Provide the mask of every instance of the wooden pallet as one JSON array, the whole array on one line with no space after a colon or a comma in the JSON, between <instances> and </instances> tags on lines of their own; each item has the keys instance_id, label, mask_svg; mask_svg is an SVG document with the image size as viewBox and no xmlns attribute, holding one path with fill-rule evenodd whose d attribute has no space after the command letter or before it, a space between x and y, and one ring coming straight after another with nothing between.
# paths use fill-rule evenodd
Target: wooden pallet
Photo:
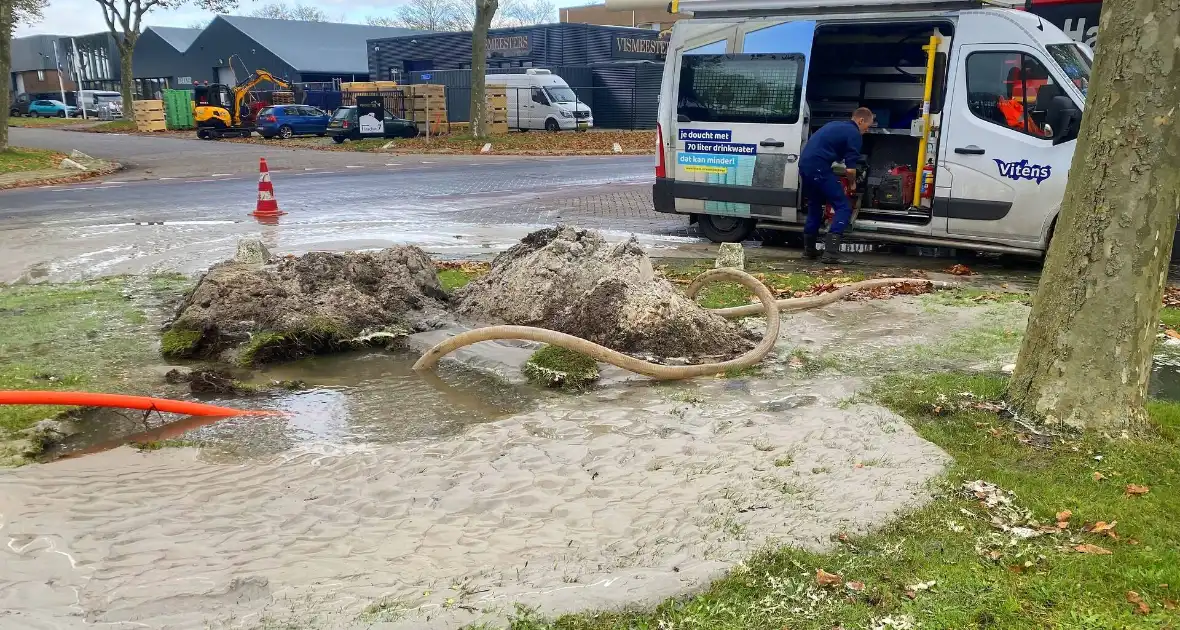
<instances>
[{"instance_id":1,"label":"wooden pallet","mask_svg":"<svg viewBox=\"0 0 1180 630\"><path fill-rule=\"evenodd\" d=\"M508 125L506 121L501 121L499 122L493 122L489 124L489 132L493 134L508 134Z\"/></svg>"},{"instance_id":2,"label":"wooden pallet","mask_svg":"<svg viewBox=\"0 0 1180 630\"><path fill-rule=\"evenodd\" d=\"M136 122L137 130L141 132L150 132L167 131L167 126L163 120L155 121L141 121L137 120Z\"/></svg>"},{"instance_id":3,"label":"wooden pallet","mask_svg":"<svg viewBox=\"0 0 1180 630\"><path fill-rule=\"evenodd\" d=\"M379 90L377 82L347 82L341 84L341 88L342 92L362 92L375 91Z\"/></svg>"}]
</instances>

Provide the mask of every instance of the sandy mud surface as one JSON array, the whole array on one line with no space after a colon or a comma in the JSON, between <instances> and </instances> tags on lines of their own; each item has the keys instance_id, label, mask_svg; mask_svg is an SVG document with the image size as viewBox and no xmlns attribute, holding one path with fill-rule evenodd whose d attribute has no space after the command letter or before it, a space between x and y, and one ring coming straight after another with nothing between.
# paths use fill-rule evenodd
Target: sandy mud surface
<instances>
[{"instance_id":1,"label":"sandy mud surface","mask_svg":"<svg viewBox=\"0 0 1180 630\"><path fill-rule=\"evenodd\" d=\"M778 352L762 376L660 385L630 382L578 397L546 397L531 411L471 426L462 433L385 445L318 445L229 464L193 448L140 453L128 448L0 473L0 611L0 627L42 629L107 628L457 628L466 623L502 620L519 601L548 613L644 603L697 589L767 543L824 548L838 532L863 530L928 499L926 483L942 471L948 458L891 412L856 399L877 364L951 356L959 343L994 325L1019 325L1022 307L946 309L921 298L845 304L787 319ZM836 359L870 342L864 365L844 365L814 374L797 369L798 350ZM990 350L998 362L1007 350L1000 344Z\"/></svg>"}]
</instances>

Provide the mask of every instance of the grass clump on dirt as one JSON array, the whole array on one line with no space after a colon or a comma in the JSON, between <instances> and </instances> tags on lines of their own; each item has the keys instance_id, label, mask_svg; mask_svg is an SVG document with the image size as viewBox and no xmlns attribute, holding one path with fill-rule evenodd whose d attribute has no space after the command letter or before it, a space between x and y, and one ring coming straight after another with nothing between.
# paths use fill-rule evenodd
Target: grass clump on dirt
<instances>
[{"instance_id":1,"label":"grass clump on dirt","mask_svg":"<svg viewBox=\"0 0 1180 630\"><path fill-rule=\"evenodd\" d=\"M0 390L72 390L140 394L152 394L145 388L151 384L134 371L136 367L153 363L156 355L148 313L158 302L178 298L189 282L181 276L162 276L155 279L119 277L79 283L0 286ZM63 407L29 406L0 406L0 465L22 463L22 459L11 443L36 423L67 410Z\"/></svg>"},{"instance_id":2,"label":"grass clump on dirt","mask_svg":"<svg viewBox=\"0 0 1180 630\"><path fill-rule=\"evenodd\" d=\"M444 291L449 294L465 286L474 280L488 273L490 269L490 263L485 261L436 261L435 265L440 283Z\"/></svg>"},{"instance_id":3,"label":"grass clump on dirt","mask_svg":"<svg viewBox=\"0 0 1180 630\"><path fill-rule=\"evenodd\" d=\"M64 156L54 151L48 150L20 148L11 148L0 152L0 175L56 168Z\"/></svg>"},{"instance_id":4,"label":"grass clump on dirt","mask_svg":"<svg viewBox=\"0 0 1180 630\"><path fill-rule=\"evenodd\" d=\"M1160 319L1163 325L1174 330L1180 328L1180 308L1165 307L1161 309L1160 315Z\"/></svg>"},{"instance_id":5,"label":"grass clump on dirt","mask_svg":"<svg viewBox=\"0 0 1180 630\"><path fill-rule=\"evenodd\" d=\"M164 332L161 337L160 348L162 355L168 358L181 359L195 356L199 348L203 335L201 331L178 328L173 328Z\"/></svg>"},{"instance_id":6,"label":"grass clump on dirt","mask_svg":"<svg viewBox=\"0 0 1180 630\"><path fill-rule=\"evenodd\" d=\"M600 375L596 362L588 356L557 346L546 345L532 354L523 367L524 374L532 382L541 386L574 390L583 390L599 379Z\"/></svg>"},{"instance_id":7,"label":"grass clump on dirt","mask_svg":"<svg viewBox=\"0 0 1180 630\"><path fill-rule=\"evenodd\" d=\"M347 328L325 319L317 319L296 330L282 331L265 330L253 334L250 339L242 348L237 358L239 365L249 368L265 364L293 360L319 354L334 352L353 347L362 341L358 336L358 332ZM389 333L391 337L398 336L394 333Z\"/></svg>"},{"instance_id":8,"label":"grass clump on dirt","mask_svg":"<svg viewBox=\"0 0 1180 630\"><path fill-rule=\"evenodd\" d=\"M514 630L616 630L669 628L829 630L833 628L947 628L1062 629L1105 628L1157 629L1178 627L1177 607L1180 596L1180 523L1173 517L1180 508L1180 403L1149 403L1152 425L1130 436L1110 437L1092 433L1057 433L1013 421L1000 400L1007 381L993 376L939 374L929 376L888 378L875 387L872 397L905 417L917 431L955 457L932 502L865 536L839 536L830 552L818 553L789 548L760 552L699 595L672 600L643 611L581 613L548 620L531 613L518 615L508 626Z\"/></svg>"}]
</instances>

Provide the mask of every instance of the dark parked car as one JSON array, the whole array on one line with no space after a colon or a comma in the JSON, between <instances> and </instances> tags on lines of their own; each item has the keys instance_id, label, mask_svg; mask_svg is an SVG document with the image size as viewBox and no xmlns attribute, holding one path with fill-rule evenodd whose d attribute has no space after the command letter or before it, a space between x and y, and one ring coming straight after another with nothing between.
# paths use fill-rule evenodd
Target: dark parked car
<instances>
[{"instance_id":1,"label":"dark parked car","mask_svg":"<svg viewBox=\"0 0 1180 630\"><path fill-rule=\"evenodd\" d=\"M325 112L314 107L303 105L276 105L260 110L257 117L256 131L264 138L270 138L279 137L285 139L298 135L311 135L324 136L327 131L328 124L331 117Z\"/></svg>"},{"instance_id":2,"label":"dark parked car","mask_svg":"<svg viewBox=\"0 0 1180 630\"><path fill-rule=\"evenodd\" d=\"M357 117L357 106L346 106L336 110L328 127L328 133L336 143L342 143L346 140L360 140L362 137ZM396 117L386 110L384 114L383 126L384 132L382 138L412 138L418 136L418 129L414 122ZM379 137L378 135L367 135L363 137Z\"/></svg>"}]
</instances>

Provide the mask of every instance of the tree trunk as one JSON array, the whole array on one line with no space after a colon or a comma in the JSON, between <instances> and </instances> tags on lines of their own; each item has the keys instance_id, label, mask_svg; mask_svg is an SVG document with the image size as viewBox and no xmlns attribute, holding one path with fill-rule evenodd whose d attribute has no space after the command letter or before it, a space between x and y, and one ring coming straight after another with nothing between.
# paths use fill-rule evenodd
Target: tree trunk
<instances>
[{"instance_id":1,"label":"tree trunk","mask_svg":"<svg viewBox=\"0 0 1180 630\"><path fill-rule=\"evenodd\" d=\"M487 62L487 54L486 50L488 33L491 23L498 8L498 0L476 0L476 12L472 35L471 91L470 98L470 131L475 138L482 138L488 136L487 103L485 93Z\"/></svg>"},{"instance_id":2,"label":"tree trunk","mask_svg":"<svg viewBox=\"0 0 1180 630\"><path fill-rule=\"evenodd\" d=\"M122 115L124 119L130 120L134 118L134 111L133 107L134 97L133 54L137 39L125 37L118 44L120 60L120 89L123 101Z\"/></svg>"},{"instance_id":3,"label":"tree trunk","mask_svg":"<svg viewBox=\"0 0 1180 630\"><path fill-rule=\"evenodd\" d=\"M1180 205L1180 123L1175 119L1180 101L1180 0L1104 0L1101 19L1101 39L1064 201L1009 390L1010 401L1025 414L1050 422L1093 428L1133 426L1147 421L1144 407L1161 302Z\"/></svg>"},{"instance_id":4,"label":"tree trunk","mask_svg":"<svg viewBox=\"0 0 1180 630\"><path fill-rule=\"evenodd\" d=\"M14 19L12 3L5 0L0 0L0 151L8 150L8 138L9 108L12 98L10 93L11 77L11 40L14 27Z\"/></svg>"}]
</instances>

